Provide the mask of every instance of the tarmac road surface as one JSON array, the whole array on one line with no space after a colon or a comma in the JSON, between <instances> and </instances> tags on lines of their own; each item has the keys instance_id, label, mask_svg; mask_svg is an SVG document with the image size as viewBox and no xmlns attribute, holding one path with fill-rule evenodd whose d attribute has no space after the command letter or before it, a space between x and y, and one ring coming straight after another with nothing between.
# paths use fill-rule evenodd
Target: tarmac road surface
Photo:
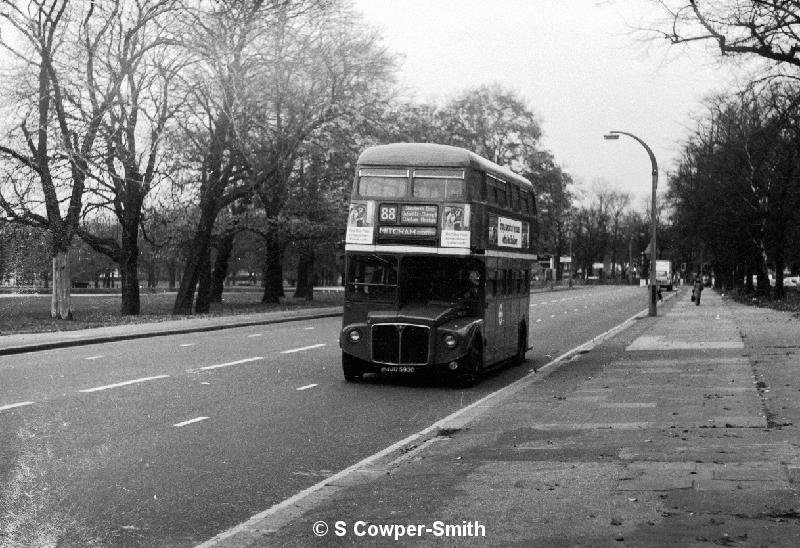
<instances>
[{"instance_id":1,"label":"tarmac road surface","mask_svg":"<svg viewBox=\"0 0 800 548\"><path fill-rule=\"evenodd\" d=\"M0 358L0 478L4 483L3 508L9 508L17 531L71 536L74 546L96 538L104 545L137 546L190 546L209 538L357 463L521 378L563 352L611 328L647 306L642 288L598 288L532 294L530 352L527 367L498 370L473 389L456 389L446 384L401 378L370 378L362 384L349 384L342 379L337 341L340 319L315 309L313 319L265 324L266 318L247 318L244 326L222 329L206 320L196 322L199 332L183 324L150 326L164 331L151 338L144 326L132 333L117 329L0 338L0 345L9 352Z\"/></svg>"}]
</instances>

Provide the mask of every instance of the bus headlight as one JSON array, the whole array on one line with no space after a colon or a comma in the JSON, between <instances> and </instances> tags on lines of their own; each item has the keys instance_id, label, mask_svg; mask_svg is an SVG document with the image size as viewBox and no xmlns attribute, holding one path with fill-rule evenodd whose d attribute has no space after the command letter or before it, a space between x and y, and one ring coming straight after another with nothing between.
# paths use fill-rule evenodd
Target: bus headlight
<instances>
[{"instance_id":1,"label":"bus headlight","mask_svg":"<svg viewBox=\"0 0 800 548\"><path fill-rule=\"evenodd\" d=\"M451 334L446 334L443 339L444 344L449 348L454 348L457 344L457 339L455 335Z\"/></svg>"},{"instance_id":2,"label":"bus headlight","mask_svg":"<svg viewBox=\"0 0 800 548\"><path fill-rule=\"evenodd\" d=\"M348 332L348 333L347 337L350 343L356 344L357 343L361 340L361 334L359 330L357 329L353 329Z\"/></svg>"}]
</instances>

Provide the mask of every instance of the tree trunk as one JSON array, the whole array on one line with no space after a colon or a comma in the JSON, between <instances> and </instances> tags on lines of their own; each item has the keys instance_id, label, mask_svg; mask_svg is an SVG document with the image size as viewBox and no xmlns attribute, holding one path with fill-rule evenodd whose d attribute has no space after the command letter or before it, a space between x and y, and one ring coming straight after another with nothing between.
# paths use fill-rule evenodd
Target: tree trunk
<instances>
[{"instance_id":1,"label":"tree trunk","mask_svg":"<svg viewBox=\"0 0 800 548\"><path fill-rule=\"evenodd\" d=\"M211 235L216 214L216 208L207 204L201 211L201 217L190 248L172 312L175 315L191 315L192 313L195 292L200 274L200 269L204 264L208 266L208 255L210 247Z\"/></svg>"},{"instance_id":2,"label":"tree trunk","mask_svg":"<svg viewBox=\"0 0 800 548\"><path fill-rule=\"evenodd\" d=\"M158 283L156 263L154 259L148 263L147 278L148 288L156 288Z\"/></svg>"},{"instance_id":3,"label":"tree trunk","mask_svg":"<svg viewBox=\"0 0 800 548\"><path fill-rule=\"evenodd\" d=\"M234 240L236 235L232 233L221 238L217 247L217 252L211 277L210 302L222 302L225 281L228 273L230 257L233 249Z\"/></svg>"},{"instance_id":4,"label":"tree trunk","mask_svg":"<svg viewBox=\"0 0 800 548\"><path fill-rule=\"evenodd\" d=\"M132 230L127 230L123 227L122 250L122 259L119 264L121 279L121 315L140 315L140 293L138 275L138 260L139 256L138 237L138 218Z\"/></svg>"},{"instance_id":5,"label":"tree trunk","mask_svg":"<svg viewBox=\"0 0 800 548\"><path fill-rule=\"evenodd\" d=\"M198 268L199 273L198 278L197 297L195 305L195 313L205 314L210 311L211 278L210 263L210 251L203 256L203 259Z\"/></svg>"},{"instance_id":6,"label":"tree trunk","mask_svg":"<svg viewBox=\"0 0 800 548\"><path fill-rule=\"evenodd\" d=\"M304 298L308 301L313 300L313 288L314 282L313 278L314 270L314 246L311 242L300 245L300 250L297 268L297 283L294 295L295 298Z\"/></svg>"},{"instance_id":7,"label":"tree trunk","mask_svg":"<svg viewBox=\"0 0 800 548\"><path fill-rule=\"evenodd\" d=\"M783 286L785 262L785 226L781 221L776 230L776 241L774 257L775 263L775 281L774 298L782 300L785 298L785 291Z\"/></svg>"},{"instance_id":8,"label":"tree trunk","mask_svg":"<svg viewBox=\"0 0 800 548\"><path fill-rule=\"evenodd\" d=\"M120 265L121 281L121 291L122 295L121 310L122 315L140 315L140 295L138 279L137 266L130 261L126 261Z\"/></svg>"},{"instance_id":9,"label":"tree trunk","mask_svg":"<svg viewBox=\"0 0 800 548\"><path fill-rule=\"evenodd\" d=\"M69 250L58 250L52 258L52 277L51 306L51 317L55 319L72 320L73 318L71 308L69 256Z\"/></svg>"},{"instance_id":10,"label":"tree trunk","mask_svg":"<svg viewBox=\"0 0 800 548\"><path fill-rule=\"evenodd\" d=\"M176 285L177 272L176 261L174 260L169 260L167 263L168 287L168 289L173 290L175 289Z\"/></svg>"},{"instance_id":11,"label":"tree trunk","mask_svg":"<svg viewBox=\"0 0 800 548\"><path fill-rule=\"evenodd\" d=\"M264 276L264 293L262 299L262 303L278 303L280 297L284 297L283 288L283 277L281 259L281 246L278 237L271 234L267 239L266 246Z\"/></svg>"}]
</instances>

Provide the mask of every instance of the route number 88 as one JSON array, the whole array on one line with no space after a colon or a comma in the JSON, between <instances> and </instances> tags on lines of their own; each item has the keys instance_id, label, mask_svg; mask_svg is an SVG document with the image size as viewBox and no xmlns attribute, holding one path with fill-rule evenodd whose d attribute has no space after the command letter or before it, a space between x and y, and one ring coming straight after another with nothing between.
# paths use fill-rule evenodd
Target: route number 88
<instances>
[{"instance_id":1,"label":"route number 88","mask_svg":"<svg viewBox=\"0 0 800 548\"><path fill-rule=\"evenodd\" d=\"M380 221L396 221L397 217L397 210L396 206L381 206L380 211Z\"/></svg>"}]
</instances>

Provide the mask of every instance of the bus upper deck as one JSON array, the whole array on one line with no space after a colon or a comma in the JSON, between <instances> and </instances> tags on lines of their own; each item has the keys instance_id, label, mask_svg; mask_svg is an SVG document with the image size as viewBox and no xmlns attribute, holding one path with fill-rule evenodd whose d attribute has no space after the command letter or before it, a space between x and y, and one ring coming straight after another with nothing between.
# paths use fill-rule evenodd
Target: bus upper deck
<instances>
[{"instance_id":1,"label":"bus upper deck","mask_svg":"<svg viewBox=\"0 0 800 548\"><path fill-rule=\"evenodd\" d=\"M347 250L376 250L375 246L395 245L433 247L441 254L465 254L492 249L531 255L535 212L535 200L531 183L510 171L463 149L445 145L413 143L400 143L369 148L360 155L351 199L346 238Z\"/></svg>"}]
</instances>

